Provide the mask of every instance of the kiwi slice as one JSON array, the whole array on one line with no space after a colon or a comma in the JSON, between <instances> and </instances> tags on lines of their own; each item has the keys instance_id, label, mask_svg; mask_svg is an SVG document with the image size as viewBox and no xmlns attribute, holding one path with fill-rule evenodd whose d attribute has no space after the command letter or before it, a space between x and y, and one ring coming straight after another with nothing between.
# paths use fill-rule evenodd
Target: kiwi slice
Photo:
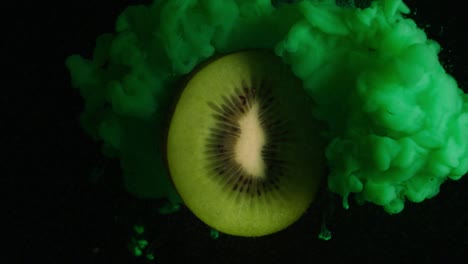
<instances>
[{"instance_id":1,"label":"kiwi slice","mask_svg":"<svg viewBox=\"0 0 468 264\"><path fill-rule=\"evenodd\" d=\"M294 222L303 214L314 199L321 178L325 171L324 146L319 134L321 128L311 115L311 101L302 88L302 82L293 75L289 67L273 54L266 51L244 51L220 57L196 70L186 84L175 107L169 127L167 139L167 162L174 185L188 208L200 219L208 225L224 233L241 236L260 236L270 234L285 228Z\"/></svg>"}]
</instances>

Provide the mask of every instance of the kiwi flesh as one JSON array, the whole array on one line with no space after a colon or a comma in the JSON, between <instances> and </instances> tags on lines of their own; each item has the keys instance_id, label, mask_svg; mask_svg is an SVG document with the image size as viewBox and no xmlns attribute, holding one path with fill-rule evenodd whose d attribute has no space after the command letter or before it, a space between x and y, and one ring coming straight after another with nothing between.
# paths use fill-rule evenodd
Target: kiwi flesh
<instances>
[{"instance_id":1,"label":"kiwi flesh","mask_svg":"<svg viewBox=\"0 0 468 264\"><path fill-rule=\"evenodd\" d=\"M302 88L302 83L278 57L267 51L251 50L230 54L217 58L196 71L186 83L176 104L170 121L167 138L167 162L173 183L187 207L202 221L218 231L232 235L252 237L270 234L286 228L300 218L314 200L321 178L325 172L324 145L320 135L321 125L314 120L311 111L311 100Z\"/></svg>"}]
</instances>

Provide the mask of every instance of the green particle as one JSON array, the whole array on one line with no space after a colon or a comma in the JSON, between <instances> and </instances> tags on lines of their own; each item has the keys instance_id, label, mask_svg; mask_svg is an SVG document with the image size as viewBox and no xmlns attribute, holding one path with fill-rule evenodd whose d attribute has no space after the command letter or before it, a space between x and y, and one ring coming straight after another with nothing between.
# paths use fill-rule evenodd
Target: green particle
<instances>
[{"instance_id":1,"label":"green particle","mask_svg":"<svg viewBox=\"0 0 468 264\"><path fill-rule=\"evenodd\" d=\"M218 231L213 229L210 230L210 235L212 239L216 239L215 240L219 238L220 235Z\"/></svg>"},{"instance_id":2,"label":"green particle","mask_svg":"<svg viewBox=\"0 0 468 264\"><path fill-rule=\"evenodd\" d=\"M148 253L146 256L147 259L150 260L154 260L155 259L153 254L152 253Z\"/></svg>"},{"instance_id":3,"label":"green particle","mask_svg":"<svg viewBox=\"0 0 468 264\"><path fill-rule=\"evenodd\" d=\"M180 204L176 204L168 203L162 207L158 209L158 212L163 215L171 214L178 211L180 208Z\"/></svg>"},{"instance_id":4,"label":"green particle","mask_svg":"<svg viewBox=\"0 0 468 264\"><path fill-rule=\"evenodd\" d=\"M148 241L146 240L138 240L137 242L137 246L141 249L143 249L148 245Z\"/></svg>"},{"instance_id":5,"label":"green particle","mask_svg":"<svg viewBox=\"0 0 468 264\"><path fill-rule=\"evenodd\" d=\"M148 245L148 241L144 239L137 240L134 238L132 238L129 247L133 254L137 257L139 257L143 255L143 251Z\"/></svg>"},{"instance_id":6,"label":"green particle","mask_svg":"<svg viewBox=\"0 0 468 264\"><path fill-rule=\"evenodd\" d=\"M324 230L323 228L318 236L319 239L322 240L327 241L331 239L332 237L332 236L331 232L327 229L325 228Z\"/></svg>"},{"instance_id":7,"label":"green particle","mask_svg":"<svg viewBox=\"0 0 468 264\"><path fill-rule=\"evenodd\" d=\"M142 235L140 234L144 233L144 227L141 225L134 225L133 230L134 228L135 233L137 233L138 235Z\"/></svg>"},{"instance_id":8,"label":"green particle","mask_svg":"<svg viewBox=\"0 0 468 264\"><path fill-rule=\"evenodd\" d=\"M136 257L140 257L142 254L142 250L137 247L134 247L133 249L133 253Z\"/></svg>"}]
</instances>

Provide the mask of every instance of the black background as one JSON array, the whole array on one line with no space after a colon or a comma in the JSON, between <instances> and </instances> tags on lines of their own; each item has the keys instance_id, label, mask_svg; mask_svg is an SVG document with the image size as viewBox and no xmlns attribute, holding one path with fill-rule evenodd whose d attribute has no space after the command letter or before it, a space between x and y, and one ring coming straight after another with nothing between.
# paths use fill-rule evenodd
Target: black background
<instances>
[{"instance_id":1,"label":"black background","mask_svg":"<svg viewBox=\"0 0 468 264\"><path fill-rule=\"evenodd\" d=\"M329 241L317 240L323 203L319 200L299 222L284 231L263 238L240 238L223 235L217 240L211 240L208 228L185 209L174 215L158 216L155 210L158 201L139 201L128 195L121 189L119 166L115 161L107 161L104 172L94 182L90 180L94 170L102 167L103 161L99 147L80 128L78 118L83 103L77 91L71 87L64 61L68 55L77 53L90 57L96 36L105 32L112 32L115 19L125 6L149 1L102 1L64 1L54 4L18 2L13 6L4 3L2 54L5 73L0 102L3 110L1 144L4 155L1 163L6 206L4 212L4 243L11 258L7 263L147 263L146 259L133 257L127 249L132 233L132 224L141 223L147 227L146 236L154 245L155 263L317 263L340 263L357 261L367 263L451 262L456 256L466 260L468 221L468 179L444 183L438 196L419 204L407 203L403 213L391 216L371 204L360 206L351 203L351 209L347 211L341 208L337 198L335 213L328 220L328 227L332 230L333 238ZM440 56L449 73L453 74L467 93L468 59L466 32L467 18L463 13L462 1L432 1L414 0L406 2L416 13L412 15L420 25L425 27L430 37L437 40L444 48Z\"/></svg>"}]
</instances>

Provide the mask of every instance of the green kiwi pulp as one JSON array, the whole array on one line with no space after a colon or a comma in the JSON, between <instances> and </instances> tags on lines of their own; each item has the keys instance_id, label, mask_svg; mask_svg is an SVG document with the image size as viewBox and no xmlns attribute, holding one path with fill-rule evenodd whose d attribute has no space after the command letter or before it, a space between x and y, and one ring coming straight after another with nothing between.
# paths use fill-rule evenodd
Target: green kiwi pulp
<instances>
[{"instance_id":1,"label":"green kiwi pulp","mask_svg":"<svg viewBox=\"0 0 468 264\"><path fill-rule=\"evenodd\" d=\"M313 118L311 112L311 101L302 88L301 81L294 76L288 66L273 54L266 51L243 51L218 58L196 70L186 84L175 107L169 127L167 139L167 162L174 185L187 207L200 219L208 225L221 232L233 235L253 237L270 234L283 229L295 222L307 209L314 199L321 178L325 172L324 145L319 135L321 127Z\"/></svg>"}]
</instances>

